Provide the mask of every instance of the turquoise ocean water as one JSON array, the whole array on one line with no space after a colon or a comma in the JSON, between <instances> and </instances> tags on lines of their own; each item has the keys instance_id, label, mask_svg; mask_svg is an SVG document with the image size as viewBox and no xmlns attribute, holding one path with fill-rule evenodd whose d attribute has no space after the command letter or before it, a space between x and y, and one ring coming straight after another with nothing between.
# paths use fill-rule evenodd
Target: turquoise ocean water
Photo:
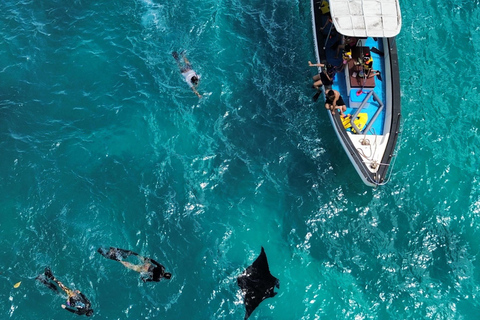
<instances>
[{"instance_id":1,"label":"turquoise ocean water","mask_svg":"<svg viewBox=\"0 0 480 320\"><path fill-rule=\"evenodd\" d=\"M59 308L64 300L33 280L48 265L66 285L81 290L92 301L96 319L243 319L244 307L235 279L265 247L272 274L281 280L277 296L263 302L250 319L477 319L480 312L480 146L479 83L480 1L402 0L403 28L398 38L402 94L403 130L392 180L385 186L374 190L363 185L337 141L322 105L313 103L308 61L314 58L309 0L182 0L122 0L108 1L62 0L24 1L2 0L0 4L0 319L73 319L77 317ZM160 261L174 275L170 281L143 284L136 273L95 253L99 246L125 247ZM170 52L184 51L201 77L199 90L203 97L200 101L183 82Z\"/></svg>"}]
</instances>

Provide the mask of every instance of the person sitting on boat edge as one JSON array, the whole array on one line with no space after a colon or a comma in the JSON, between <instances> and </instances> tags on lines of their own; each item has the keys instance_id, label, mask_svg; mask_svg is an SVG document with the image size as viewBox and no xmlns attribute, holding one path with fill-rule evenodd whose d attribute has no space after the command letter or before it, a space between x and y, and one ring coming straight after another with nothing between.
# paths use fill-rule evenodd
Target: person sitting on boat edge
<instances>
[{"instance_id":1,"label":"person sitting on boat edge","mask_svg":"<svg viewBox=\"0 0 480 320\"><path fill-rule=\"evenodd\" d=\"M325 108L331 111L332 115L334 115L336 109L340 109L340 116L343 117L347 116L343 113L346 111L346 106L339 92L335 90L331 89L326 92Z\"/></svg>"},{"instance_id":2,"label":"person sitting on boat edge","mask_svg":"<svg viewBox=\"0 0 480 320\"><path fill-rule=\"evenodd\" d=\"M327 89L331 88L336 73L334 67L328 63L325 68L325 64L319 63L314 64L310 61L308 61L310 67L324 67L321 73L317 74L318 75L313 76L313 88L319 90L322 85Z\"/></svg>"},{"instance_id":3,"label":"person sitting on boat edge","mask_svg":"<svg viewBox=\"0 0 480 320\"><path fill-rule=\"evenodd\" d=\"M184 63L185 65L183 67L177 52L173 52L172 55L176 61L182 75L187 83L196 95L200 98L202 97L199 93L196 88L198 85L200 78L194 70L193 70L189 61L185 55L181 55L183 56Z\"/></svg>"}]
</instances>

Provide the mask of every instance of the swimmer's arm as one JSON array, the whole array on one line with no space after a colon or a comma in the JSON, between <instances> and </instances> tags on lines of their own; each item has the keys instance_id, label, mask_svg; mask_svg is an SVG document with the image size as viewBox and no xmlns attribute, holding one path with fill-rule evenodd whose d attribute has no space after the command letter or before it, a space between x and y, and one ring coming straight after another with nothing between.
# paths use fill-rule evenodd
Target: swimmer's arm
<instances>
[{"instance_id":1,"label":"swimmer's arm","mask_svg":"<svg viewBox=\"0 0 480 320\"><path fill-rule=\"evenodd\" d=\"M161 266L161 264L160 264L156 261L152 259L149 259L151 263L152 263L157 266Z\"/></svg>"},{"instance_id":2,"label":"swimmer's arm","mask_svg":"<svg viewBox=\"0 0 480 320\"><path fill-rule=\"evenodd\" d=\"M193 85L192 88L192 89L197 96L198 98L202 98L202 97Z\"/></svg>"}]
</instances>

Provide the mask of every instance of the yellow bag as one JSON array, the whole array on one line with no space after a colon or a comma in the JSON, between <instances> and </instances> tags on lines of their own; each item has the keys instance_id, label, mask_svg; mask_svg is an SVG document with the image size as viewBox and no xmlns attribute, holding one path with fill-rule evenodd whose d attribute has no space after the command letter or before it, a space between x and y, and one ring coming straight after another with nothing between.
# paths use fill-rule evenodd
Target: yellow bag
<instances>
[{"instance_id":1,"label":"yellow bag","mask_svg":"<svg viewBox=\"0 0 480 320\"><path fill-rule=\"evenodd\" d=\"M355 125L361 130L363 129L368 121L368 114L366 113L360 113L354 121ZM347 116L341 119L343 125L345 129L347 129L351 128L351 130L353 133L357 133L353 127L352 129L351 120L351 115L347 115Z\"/></svg>"},{"instance_id":2,"label":"yellow bag","mask_svg":"<svg viewBox=\"0 0 480 320\"><path fill-rule=\"evenodd\" d=\"M323 0L320 6L320 7L322 14L325 14L330 12L329 5L329 3L325 0Z\"/></svg>"}]
</instances>

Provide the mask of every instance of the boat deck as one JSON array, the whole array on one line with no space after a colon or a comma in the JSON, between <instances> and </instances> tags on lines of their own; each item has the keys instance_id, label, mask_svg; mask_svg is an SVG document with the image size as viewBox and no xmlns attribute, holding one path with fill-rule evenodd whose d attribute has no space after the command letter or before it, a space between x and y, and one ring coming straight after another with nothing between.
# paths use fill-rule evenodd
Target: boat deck
<instances>
[{"instance_id":1,"label":"boat deck","mask_svg":"<svg viewBox=\"0 0 480 320\"><path fill-rule=\"evenodd\" d=\"M365 85L367 81L361 78L350 86L350 74L347 66L344 70L336 74L334 82L332 86L333 89L339 91L348 108L346 114L354 114L366 96L372 89L385 106L386 103L386 86L384 82L375 77L368 80L369 86ZM341 38L340 34L334 35L330 34L328 41L326 41L331 24L327 24L325 28L322 32L323 37L322 42L318 44L325 47L322 56L326 57L326 61L322 61L322 63L327 63L340 68L343 62L341 50L336 59L336 44ZM385 112L385 107L371 125L371 129L363 134L374 135L380 135L384 134ZM382 52L385 50L382 39L366 38L361 38L358 46L369 48L375 48ZM379 105L371 96L366 105L362 108L361 113L368 113L368 121L365 127L369 125L370 120L373 118L379 107ZM371 50L370 53L373 59L373 70L380 70L382 76L385 76L384 64L384 56ZM328 19L327 15L322 15L322 27Z\"/></svg>"}]
</instances>

